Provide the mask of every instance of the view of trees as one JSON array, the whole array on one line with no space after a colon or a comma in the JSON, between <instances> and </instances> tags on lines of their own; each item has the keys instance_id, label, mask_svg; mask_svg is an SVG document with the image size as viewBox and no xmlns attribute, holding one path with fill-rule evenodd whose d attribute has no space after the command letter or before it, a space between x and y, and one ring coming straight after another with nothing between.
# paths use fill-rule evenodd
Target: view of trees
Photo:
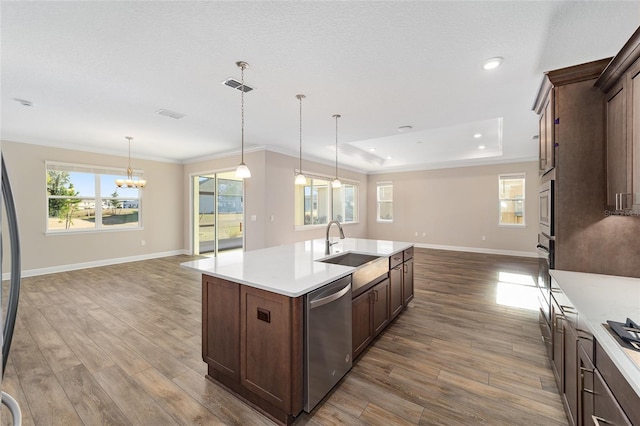
<instances>
[{"instance_id":1,"label":"view of trees","mask_svg":"<svg viewBox=\"0 0 640 426\"><path fill-rule=\"evenodd\" d=\"M55 171L49 170L47 176L47 190L50 195L66 196L70 198L61 198L49 199L49 214L54 217L57 217L65 223L65 229L69 229L73 223L72 219L74 214L77 210L81 200L77 198L71 198L79 195L79 192L75 190L74 186L70 179L69 173L65 171Z\"/></svg>"}]
</instances>

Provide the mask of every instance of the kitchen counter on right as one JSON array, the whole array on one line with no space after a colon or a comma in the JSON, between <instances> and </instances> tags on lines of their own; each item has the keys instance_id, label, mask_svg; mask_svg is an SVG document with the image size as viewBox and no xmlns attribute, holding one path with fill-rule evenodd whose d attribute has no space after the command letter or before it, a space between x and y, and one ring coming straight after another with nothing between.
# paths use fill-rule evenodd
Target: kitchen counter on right
<instances>
[{"instance_id":1,"label":"kitchen counter on right","mask_svg":"<svg viewBox=\"0 0 640 426\"><path fill-rule=\"evenodd\" d=\"M640 322L640 279L634 278L556 270L551 270L550 274L555 282L564 293L604 350L634 390L640 397L640 351L623 348L605 326L608 320L624 323L628 317L636 322Z\"/></svg>"}]
</instances>

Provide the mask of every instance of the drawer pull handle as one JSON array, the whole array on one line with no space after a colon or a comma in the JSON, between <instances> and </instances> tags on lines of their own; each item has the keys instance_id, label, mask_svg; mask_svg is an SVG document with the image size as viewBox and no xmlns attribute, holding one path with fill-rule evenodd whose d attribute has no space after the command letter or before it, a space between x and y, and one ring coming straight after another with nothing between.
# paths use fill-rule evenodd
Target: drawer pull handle
<instances>
[{"instance_id":1,"label":"drawer pull handle","mask_svg":"<svg viewBox=\"0 0 640 426\"><path fill-rule=\"evenodd\" d=\"M600 422L608 424L613 424L609 421L607 421L607 420L597 416L593 415L591 415L594 426L600 426Z\"/></svg>"},{"instance_id":2,"label":"drawer pull handle","mask_svg":"<svg viewBox=\"0 0 640 426\"><path fill-rule=\"evenodd\" d=\"M591 341L593 340L592 334L588 331L582 329L576 328L576 331L578 335L577 337L580 339L583 339ZM578 333L583 333L584 335L582 336Z\"/></svg>"},{"instance_id":3,"label":"drawer pull handle","mask_svg":"<svg viewBox=\"0 0 640 426\"><path fill-rule=\"evenodd\" d=\"M564 312L572 313L576 313L573 309L573 307L564 305L560 305L561 310Z\"/></svg>"},{"instance_id":4,"label":"drawer pull handle","mask_svg":"<svg viewBox=\"0 0 640 426\"><path fill-rule=\"evenodd\" d=\"M580 367L580 370L584 372L592 373L592 374L594 373L594 369L589 369L585 367Z\"/></svg>"}]
</instances>

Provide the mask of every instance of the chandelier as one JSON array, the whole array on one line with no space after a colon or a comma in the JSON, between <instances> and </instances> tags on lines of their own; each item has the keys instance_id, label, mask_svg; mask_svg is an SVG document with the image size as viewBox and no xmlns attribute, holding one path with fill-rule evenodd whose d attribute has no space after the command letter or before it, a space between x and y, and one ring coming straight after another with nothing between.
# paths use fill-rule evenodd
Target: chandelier
<instances>
[{"instance_id":1,"label":"chandelier","mask_svg":"<svg viewBox=\"0 0 640 426\"><path fill-rule=\"evenodd\" d=\"M128 161L127 176L127 180L121 179L116 179L115 183L117 187L122 188L120 187L137 188L144 188L147 183L145 179L135 179L134 181L133 174L133 170L131 167L131 156L130 152L131 144L132 137L127 136L124 138L128 140L129 150Z\"/></svg>"}]
</instances>

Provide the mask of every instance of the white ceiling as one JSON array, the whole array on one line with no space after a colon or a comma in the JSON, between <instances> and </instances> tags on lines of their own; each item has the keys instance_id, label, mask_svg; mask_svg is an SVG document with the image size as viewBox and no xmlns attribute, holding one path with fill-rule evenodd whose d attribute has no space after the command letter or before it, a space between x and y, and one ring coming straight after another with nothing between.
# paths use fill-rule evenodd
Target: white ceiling
<instances>
[{"instance_id":1,"label":"white ceiling","mask_svg":"<svg viewBox=\"0 0 640 426\"><path fill-rule=\"evenodd\" d=\"M5 140L127 155L126 135L133 136L132 157L187 162L240 151L240 92L220 83L228 77L241 78L235 62L242 59L252 65L245 72L245 82L257 89L245 95L245 142L247 149L265 147L298 156L299 105L295 95L303 92L303 157L332 163L335 159L335 122L331 115L339 113L339 165L372 173L387 171L531 160L537 157L537 118L531 107L544 71L614 56L640 24L640 2L511 1L433 2L429 1L191 2L116 1L96 2L1 2L1 139ZM504 56L504 65L493 71L483 71L481 61L494 56ZM164 108L187 115L178 121L155 112ZM24 107L14 99L28 99L34 106ZM411 124L412 129L399 133L397 127Z\"/></svg>"}]
</instances>

